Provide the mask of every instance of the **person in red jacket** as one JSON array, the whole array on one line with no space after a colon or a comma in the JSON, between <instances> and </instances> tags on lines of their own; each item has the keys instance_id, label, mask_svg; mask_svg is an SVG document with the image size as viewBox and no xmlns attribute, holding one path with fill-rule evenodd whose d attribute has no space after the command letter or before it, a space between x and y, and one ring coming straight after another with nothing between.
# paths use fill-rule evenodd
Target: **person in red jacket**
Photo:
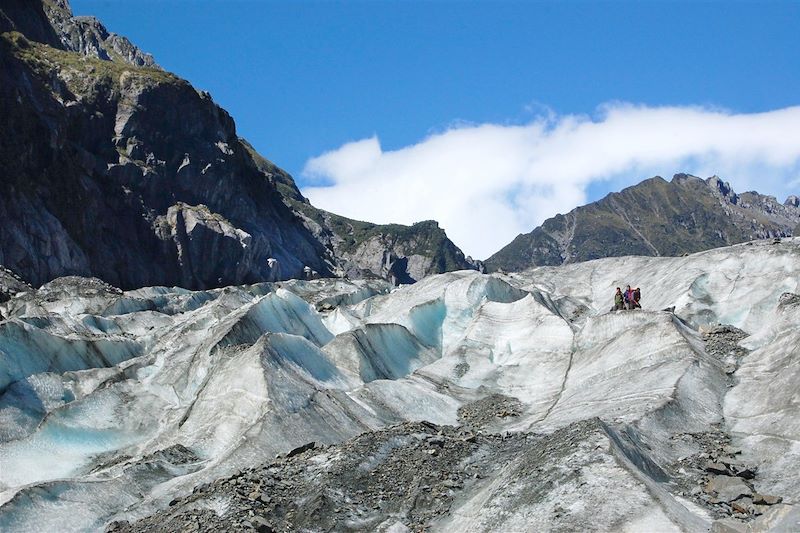
<instances>
[{"instance_id":1,"label":"person in red jacket","mask_svg":"<svg viewBox=\"0 0 800 533\"><path fill-rule=\"evenodd\" d=\"M635 305L634 296L634 291L632 290L630 285L627 285L623 296L625 304L625 309L629 310L633 309Z\"/></svg>"}]
</instances>

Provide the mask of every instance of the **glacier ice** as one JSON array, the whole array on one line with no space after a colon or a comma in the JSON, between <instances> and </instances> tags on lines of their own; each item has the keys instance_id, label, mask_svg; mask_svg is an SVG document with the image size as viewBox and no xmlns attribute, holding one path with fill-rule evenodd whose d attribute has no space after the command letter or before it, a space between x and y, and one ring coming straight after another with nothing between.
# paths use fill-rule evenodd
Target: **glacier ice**
<instances>
[{"instance_id":1,"label":"glacier ice","mask_svg":"<svg viewBox=\"0 0 800 533\"><path fill-rule=\"evenodd\" d=\"M519 415L496 419L493 429L553 435L570 428L584 428L574 449L564 450L563 464L582 471L585 486L566 481L558 500L528 500L527 455L508 462L479 492L468 494L436 526L445 530L482 529L501 522L508 530L540 530L556 506L572 505L577 527L593 517L602 528L707 530L714 518L676 492L660 468L698 450L681 435L718 425L728 430L744 459L760 468L755 487L793 504L800 493L800 429L797 393L800 383L800 307L780 295L800 292L800 239L785 239L779 246L761 242L718 249L679 258L623 257L496 275L465 271L432 276L392 291L383 281L314 280L268 283L196 292L157 286L123 293L96 280L67 277L3 303L0 331L0 531L95 530L114 520L144 517L201 484L263 462L309 441L332 443L406 419L458 425L459 408L496 392L521 401ZM732 324L749 334L740 344L750 351L731 378L720 360L706 352L699 328L718 323ZM609 312L615 287L629 284L643 288L643 311ZM612 503L618 501L637 502L635 513Z\"/></svg>"}]
</instances>

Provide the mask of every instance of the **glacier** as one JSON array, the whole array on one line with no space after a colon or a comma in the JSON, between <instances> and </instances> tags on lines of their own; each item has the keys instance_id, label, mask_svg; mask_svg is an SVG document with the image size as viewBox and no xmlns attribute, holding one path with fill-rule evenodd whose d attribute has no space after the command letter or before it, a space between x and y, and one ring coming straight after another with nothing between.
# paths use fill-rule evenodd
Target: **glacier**
<instances>
[{"instance_id":1,"label":"glacier","mask_svg":"<svg viewBox=\"0 0 800 533\"><path fill-rule=\"evenodd\" d=\"M100 531L113 522L142 520L210 483L266 463L309 442L332 446L409 422L468 427L465 413L504 397L514 412L490 412L475 434L535 438L528 447L495 444L484 476L454 495L449 510L426 524L439 531L539 531L546 530L693 531L798 530L800 485L800 238L747 243L681 257L621 257L492 276L464 270L427 277L412 285L393 287L382 280L294 280L201 291L156 286L124 292L95 279L61 278L0 304L0 405L0 531ZM781 496L782 502L744 517L696 489L710 477L702 467L710 438L722 439L755 474L749 481L757 493ZM643 310L611 312L614 289L629 284L643 289ZM744 331L735 347L721 354L707 343L720 323ZM402 515L334 529L404 530ZM373 463L412 441L411 437L392 437ZM203 505L224 517L227 507L212 498ZM312 470L339 457L320 455Z\"/></svg>"}]
</instances>

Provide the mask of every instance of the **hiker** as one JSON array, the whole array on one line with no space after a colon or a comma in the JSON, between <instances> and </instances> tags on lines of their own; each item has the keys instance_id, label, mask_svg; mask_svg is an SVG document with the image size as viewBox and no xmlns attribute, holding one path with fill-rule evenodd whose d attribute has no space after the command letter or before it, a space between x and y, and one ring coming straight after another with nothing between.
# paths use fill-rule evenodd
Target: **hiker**
<instances>
[{"instance_id":1,"label":"hiker","mask_svg":"<svg viewBox=\"0 0 800 533\"><path fill-rule=\"evenodd\" d=\"M633 300L635 308L641 308L640 301L641 297L641 293L640 288L637 287L634 291L633 294Z\"/></svg>"},{"instance_id":2,"label":"hiker","mask_svg":"<svg viewBox=\"0 0 800 533\"><path fill-rule=\"evenodd\" d=\"M632 289L631 289L630 285L627 285L623 296L625 307L625 309L629 310L633 309L634 304L633 299L634 298Z\"/></svg>"},{"instance_id":3,"label":"hiker","mask_svg":"<svg viewBox=\"0 0 800 533\"><path fill-rule=\"evenodd\" d=\"M616 287L616 292L614 296L614 306L613 310L617 311L624 309L624 301L622 292L620 287Z\"/></svg>"}]
</instances>

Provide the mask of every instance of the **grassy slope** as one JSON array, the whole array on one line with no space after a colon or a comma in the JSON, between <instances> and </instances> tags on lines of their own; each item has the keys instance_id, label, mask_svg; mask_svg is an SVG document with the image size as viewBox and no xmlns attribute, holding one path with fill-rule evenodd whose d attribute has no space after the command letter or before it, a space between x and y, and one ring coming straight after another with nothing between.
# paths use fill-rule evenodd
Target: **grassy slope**
<instances>
[{"instance_id":1,"label":"grassy slope","mask_svg":"<svg viewBox=\"0 0 800 533\"><path fill-rule=\"evenodd\" d=\"M29 40L19 32L7 32L0 35L12 54L27 64L44 79L53 78L50 74L57 70L70 72L71 76L64 76L69 90L76 94L88 93L90 86L105 83L118 90L123 75L132 76L151 84L165 83L180 84L189 83L168 72L155 68L134 66L128 63L91 58L75 52L60 50L44 44Z\"/></svg>"}]
</instances>

